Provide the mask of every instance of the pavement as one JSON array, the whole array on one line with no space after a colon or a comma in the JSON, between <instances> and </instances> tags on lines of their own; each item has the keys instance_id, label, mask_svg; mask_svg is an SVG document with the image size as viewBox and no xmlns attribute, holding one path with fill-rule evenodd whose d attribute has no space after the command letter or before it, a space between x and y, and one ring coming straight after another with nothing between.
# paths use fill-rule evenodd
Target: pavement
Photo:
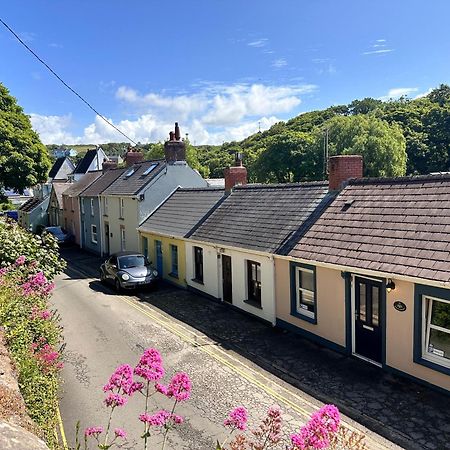
<instances>
[{"instance_id":1,"label":"pavement","mask_svg":"<svg viewBox=\"0 0 450 450\"><path fill-rule=\"evenodd\" d=\"M255 417L261 417L270 404L279 403L287 413L287 427L293 430L306 420L307 415L324 403L335 403L345 415L347 424L366 434L369 448L395 448L394 443L406 449L450 449L450 397L406 379L389 374L374 366L330 350L292 333L272 327L250 316L185 290L163 285L157 292L140 293L140 300L131 296L116 296L88 277L97 277L100 259L75 249L66 249L62 254L70 263L65 280L58 280L54 301L62 316L66 334L68 362L63 376L68 379L61 405L64 424L75 421L73 411L85 408L88 417L89 393L77 408L75 390L70 392L69 386L83 389L83 381L89 389L92 383L87 381L86 372L102 373L105 365L111 370L120 358L104 359L109 352L92 349L92 339L115 352L123 347L120 355L124 357L136 356L145 345L155 344L167 355L172 363L193 373L199 392L189 412L203 421L189 423L192 440L184 441L181 434L174 437L174 448L210 448L213 439L223 436L222 422L226 408L241 404L247 405ZM87 330L82 323L91 321ZM68 300L68 294L76 296L74 300ZM101 317L112 310L114 315Z\"/></svg>"}]
</instances>

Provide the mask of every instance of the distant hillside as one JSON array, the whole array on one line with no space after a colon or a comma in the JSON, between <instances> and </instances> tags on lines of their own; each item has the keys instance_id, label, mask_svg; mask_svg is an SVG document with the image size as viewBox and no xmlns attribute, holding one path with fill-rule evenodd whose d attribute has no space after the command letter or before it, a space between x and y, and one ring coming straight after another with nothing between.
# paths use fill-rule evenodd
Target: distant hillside
<instances>
[{"instance_id":1,"label":"distant hillside","mask_svg":"<svg viewBox=\"0 0 450 450\"><path fill-rule=\"evenodd\" d=\"M188 162L205 176L222 177L224 168L233 163L235 152L244 153L244 164L248 168L250 181L257 182L285 182L324 179L324 144L327 133L329 155L340 154L363 154L366 176L395 176L407 174L426 174L432 172L450 171L450 86L442 85L425 96L417 99L401 98L397 100L383 101L371 98L356 100L347 105L338 105L322 110L307 112L285 122L280 122L265 131L254 134L238 142L229 142L216 146L212 145L188 146L187 155ZM159 143L142 145L147 159L163 157L163 146ZM106 143L101 146L108 155L122 155L128 147L128 143ZM79 152L78 159L93 145L72 145ZM50 149L57 146L46 146Z\"/></svg>"}]
</instances>

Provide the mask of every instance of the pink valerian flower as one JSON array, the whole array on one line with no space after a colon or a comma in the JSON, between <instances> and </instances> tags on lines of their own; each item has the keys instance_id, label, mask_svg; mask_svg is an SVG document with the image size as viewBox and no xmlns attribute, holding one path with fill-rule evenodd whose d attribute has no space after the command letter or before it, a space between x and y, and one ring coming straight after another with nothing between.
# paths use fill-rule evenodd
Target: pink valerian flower
<instances>
[{"instance_id":1,"label":"pink valerian flower","mask_svg":"<svg viewBox=\"0 0 450 450\"><path fill-rule=\"evenodd\" d=\"M47 310L44 310L40 312L40 318L44 320L48 320L51 316L52 315L51 311Z\"/></svg>"},{"instance_id":2,"label":"pink valerian flower","mask_svg":"<svg viewBox=\"0 0 450 450\"><path fill-rule=\"evenodd\" d=\"M179 424L183 423L184 419L180 416L169 412L165 410L161 410L153 414L144 413L139 416L140 421L147 424L151 426L160 427L167 427L175 424Z\"/></svg>"},{"instance_id":3,"label":"pink valerian flower","mask_svg":"<svg viewBox=\"0 0 450 450\"><path fill-rule=\"evenodd\" d=\"M175 398L179 402L184 401L189 399L191 390L192 388L190 378L185 372L181 372L174 375L168 385L166 386L159 384L155 387L157 391L162 393L170 398Z\"/></svg>"},{"instance_id":4,"label":"pink valerian flower","mask_svg":"<svg viewBox=\"0 0 450 450\"><path fill-rule=\"evenodd\" d=\"M100 434L104 432L103 427L99 426L97 427L90 427L86 428L85 432L85 436L89 437L90 436L94 436L96 439L99 435Z\"/></svg>"},{"instance_id":5,"label":"pink valerian flower","mask_svg":"<svg viewBox=\"0 0 450 450\"><path fill-rule=\"evenodd\" d=\"M340 424L340 416L338 408L333 405L325 405L318 411L312 415L310 420L305 426L300 429L299 433L291 435L291 439L292 445L289 450L301 450L310 449L319 450L328 448L330 441L330 435L338 431Z\"/></svg>"},{"instance_id":6,"label":"pink valerian flower","mask_svg":"<svg viewBox=\"0 0 450 450\"><path fill-rule=\"evenodd\" d=\"M115 428L114 431L114 433L117 439L118 438L126 439L127 434L126 433L123 429L119 428Z\"/></svg>"},{"instance_id":7,"label":"pink valerian flower","mask_svg":"<svg viewBox=\"0 0 450 450\"><path fill-rule=\"evenodd\" d=\"M48 295L54 287L54 283L49 283L43 272L39 272L28 276L27 280L21 286L24 294L27 295L39 294L42 295Z\"/></svg>"},{"instance_id":8,"label":"pink valerian flower","mask_svg":"<svg viewBox=\"0 0 450 450\"><path fill-rule=\"evenodd\" d=\"M111 376L108 383L103 387L104 392L113 392L116 388L118 393L120 392L130 396L137 391L142 389L143 386L142 383L134 382L133 379L133 369L130 365L124 364L116 368Z\"/></svg>"},{"instance_id":9,"label":"pink valerian flower","mask_svg":"<svg viewBox=\"0 0 450 450\"><path fill-rule=\"evenodd\" d=\"M162 358L159 352L156 349L150 348L145 350L138 363L134 370L134 373L139 376L148 381L158 381L163 377L165 372L163 366Z\"/></svg>"},{"instance_id":10,"label":"pink valerian flower","mask_svg":"<svg viewBox=\"0 0 450 450\"><path fill-rule=\"evenodd\" d=\"M243 407L236 407L230 412L228 416L224 421L224 425L233 429L245 430L247 426L248 417L247 416L247 410Z\"/></svg>"},{"instance_id":11,"label":"pink valerian flower","mask_svg":"<svg viewBox=\"0 0 450 450\"><path fill-rule=\"evenodd\" d=\"M123 406L127 403L127 399L119 394L111 393L110 392L104 401L106 405L106 406L114 408L117 407Z\"/></svg>"},{"instance_id":12,"label":"pink valerian flower","mask_svg":"<svg viewBox=\"0 0 450 450\"><path fill-rule=\"evenodd\" d=\"M43 365L45 370L48 371L58 369L56 370L62 369L63 363L59 359L61 355L49 344L47 343L44 344L41 340L41 342L31 344L31 351L42 365Z\"/></svg>"},{"instance_id":13,"label":"pink valerian flower","mask_svg":"<svg viewBox=\"0 0 450 450\"><path fill-rule=\"evenodd\" d=\"M16 265L19 266L23 265L25 263L26 259L24 255L22 255L18 257L15 262Z\"/></svg>"}]
</instances>

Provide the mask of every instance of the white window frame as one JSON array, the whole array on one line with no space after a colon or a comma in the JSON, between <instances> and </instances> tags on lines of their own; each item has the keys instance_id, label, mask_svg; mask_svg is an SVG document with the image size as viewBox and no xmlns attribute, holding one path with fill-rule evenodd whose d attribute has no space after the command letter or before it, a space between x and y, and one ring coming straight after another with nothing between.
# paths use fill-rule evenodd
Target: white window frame
<instances>
[{"instance_id":1,"label":"white window frame","mask_svg":"<svg viewBox=\"0 0 450 450\"><path fill-rule=\"evenodd\" d=\"M99 243L98 242L97 227L95 224L91 224L91 242L95 244ZM94 230L95 228L95 232Z\"/></svg>"},{"instance_id":2,"label":"white window frame","mask_svg":"<svg viewBox=\"0 0 450 450\"><path fill-rule=\"evenodd\" d=\"M108 216L108 199L107 197L103 197L103 209L104 215Z\"/></svg>"},{"instance_id":3,"label":"white window frame","mask_svg":"<svg viewBox=\"0 0 450 450\"><path fill-rule=\"evenodd\" d=\"M121 226L123 227L120 227L120 237L121 251L125 251L126 249L126 236L125 227Z\"/></svg>"},{"instance_id":4,"label":"white window frame","mask_svg":"<svg viewBox=\"0 0 450 450\"><path fill-rule=\"evenodd\" d=\"M297 266L295 272L296 299L296 310L297 314L303 315L312 319L316 319L316 304L315 300L316 292L304 288L300 286L300 272L306 272L312 274L314 281L315 274L314 270L305 268L306 267ZM314 306L314 312L308 310L301 307L300 302L300 298L299 293L300 291L304 293L311 294L313 298Z\"/></svg>"},{"instance_id":5,"label":"white window frame","mask_svg":"<svg viewBox=\"0 0 450 450\"><path fill-rule=\"evenodd\" d=\"M81 214L85 214L84 202L84 198L80 198L81 210Z\"/></svg>"},{"instance_id":6,"label":"white window frame","mask_svg":"<svg viewBox=\"0 0 450 450\"><path fill-rule=\"evenodd\" d=\"M124 200L123 198L119 198L119 218L123 219L124 217Z\"/></svg>"},{"instance_id":7,"label":"white window frame","mask_svg":"<svg viewBox=\"0 0 450 450\"><path fill-rule=\"evenodd\" d=\"M92 197L90 200L90 212L91 216L94 216L94 200Z\"/></svg>"},{"instance_id":8,"label":"white window frame","mask_svg":"<svg viewBox=\"0 0 450 450\"><path fill-rule=\"evenodd\" d=\"M448 329L432 324L431 321L433 302L441 302L450 305L450 301L445 299L438 298L427 295L422 295L422 357L423 359L434 363L444 367L450 368L450 359L432 353L428 350L429 346L430 330L434 329L445 333L450 334L450 329ZM427 302L430 302L428 309L429 313L427 318Z\"/></svg>"}]
</instances>

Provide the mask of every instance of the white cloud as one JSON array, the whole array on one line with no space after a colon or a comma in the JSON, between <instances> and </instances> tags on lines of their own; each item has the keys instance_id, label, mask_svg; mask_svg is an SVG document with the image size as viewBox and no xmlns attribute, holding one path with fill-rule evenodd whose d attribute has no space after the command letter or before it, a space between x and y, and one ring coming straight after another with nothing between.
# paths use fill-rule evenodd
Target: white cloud
<instances>
[{"instance_id":1,"label":"white cloud","mask_svg":"<svg viewBox=\"0 0 450 450\"><path fill-rule=\"evenodd\" d=\"M380 50L375 50L363 52L363 55L380 54L384 54L389 53L394 51L394 49L378 49Z\"/></svg>"},{"instance_id":2,"label":"white cloud","mask_svg":"<svg viewBox=\"0 0 450 450\"><path fill-rule=\"evenodd\" d=\"M361 54L366 55L383 55L394 51L394 49L388 47L388 45L386 39L377 39L370 44L371 50L366 51Z\"/></svg>"},{"instance_id":3,"label":"white cloud","mask_svg":"<svg viewBox=\"0 0 450 450\"><path fill-rule=\"evenodd\" d=\"M128 86L121 86L116 90L115 97L127 107L128 113L133 112L133 119L117 121L113 124L136 142L154 142L166 139L175 121L179 121L184 133L189 133L190 139L198 144L216 144L231 140L239 140L257 131L260 125L263 131L280 120L278 115L291 112L301 104L301 96L314 91L318 87L308 84L280 85L276 86L254 83L227 85L212 83L201 83L196 92L167 95L163 93L151 92L143 94ZM32 114L31 118L34 128L40 133L42 141L46 143L82 143L97 144L107 142L125 140L123 136L97 116L94 121L77 134L71 132L73 124L70 116L48 116Z\"/></svg>"},{"instance_id":4,"label":"white cloud","mask_svg":"<svg viewBox=\"0 0 450 450\"><path fill-rule=\"evenodd\" d=\"M63 48L63 45L58 43L53 43L55 42L51 43L50 42L49 47L54 48L60 49Z\"/></svg>"},{"instance_id":5,"label":"white cloud","mask_svg":"<svg viewBox=\"0 0 450 450\"><path fill-rule=\"evenodd\" d=\"M418 91L418 87L403 87L399 88L394 88L390 89L386 95L379 98L380 100L384 100L385 101L391 99L395 99L399 98L403 96L408 96L413 93Z\"/></svg>"},{"instance_id":6,"label":"white cloud","mask_svg":"<svg viewBox=\"0 0 450 450\"><path fill-rule=\"evenodd\" d=\"M272 62L272 66L276 68L281 68L287 66L288 63L287 63L286 59L282 58L278 58L280 59L277 59Z\"/></svg>"},{"instance_id":7,"label":"white cloud","mask_svg":"<svg viewBox=\"0 0 450 450\"><path fill-rule=\"evenodd\" d=\"M266 46L268 42L268 39L266 38L261 38L247 43L248 46L259 48Z\"/></svg>"},{"instance_id":8,"label":"white cloud","mask_svg":"<svg viewBox=\"0 0 450 450\"><path fill-rule=\"evenodd\" d=\"M413 98L416 99L421 98L426 96L432 92L433 88L430 88L424 92L418 94Z\"/></svg>"}]
</instances>

